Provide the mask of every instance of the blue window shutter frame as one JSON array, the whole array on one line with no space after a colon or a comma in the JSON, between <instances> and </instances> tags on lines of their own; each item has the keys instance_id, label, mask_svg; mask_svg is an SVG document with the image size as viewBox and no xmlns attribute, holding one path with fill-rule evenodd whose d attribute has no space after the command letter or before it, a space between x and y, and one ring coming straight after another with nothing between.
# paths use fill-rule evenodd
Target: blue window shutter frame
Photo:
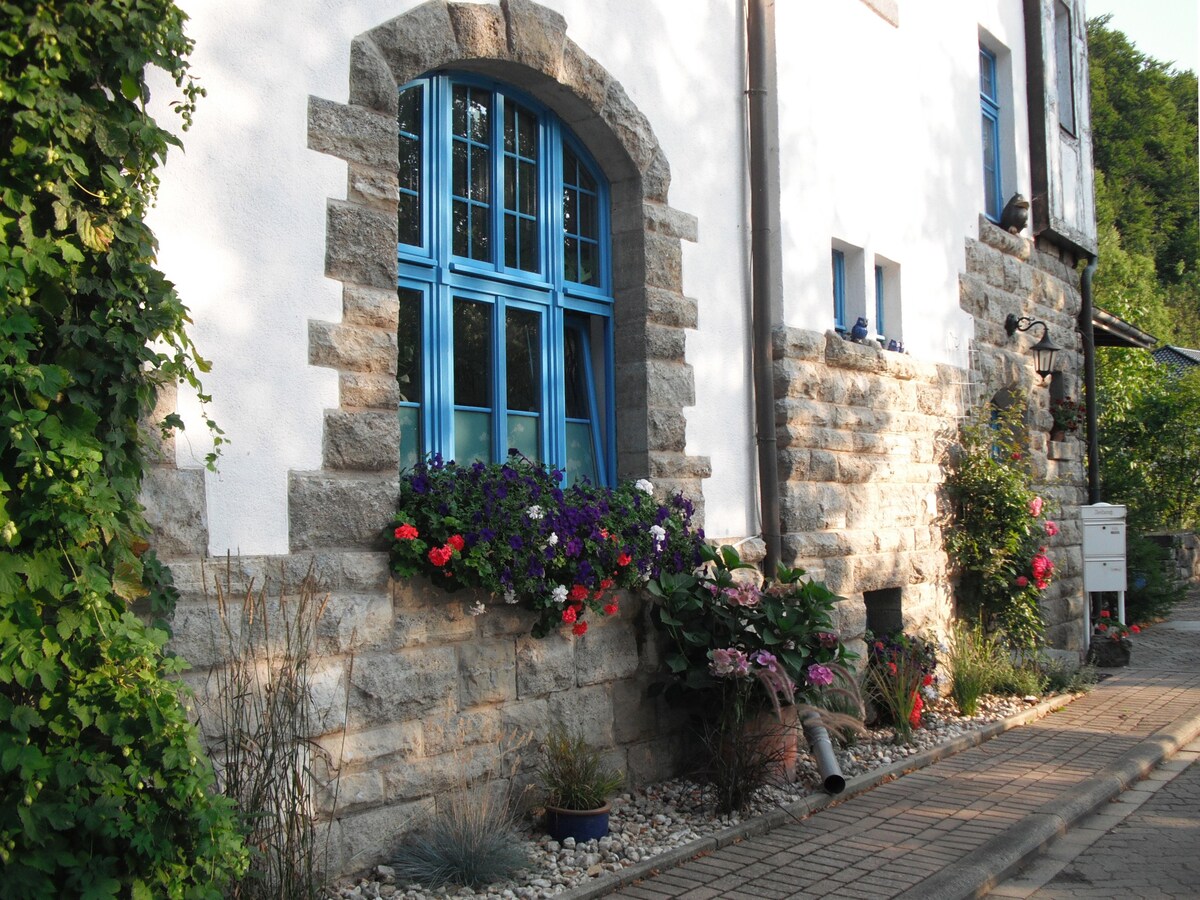
<instances>
[{"instance_id":1,"label":"blue window shutter frame","mask_svg":"<svg viewBox=\"0 0 1200 900\"><path fill-rule=\"evenodd\" d=\"M541 461L560 467L565 463L566 439L563 354L568 315L599 324L603 335L602 372L591 372L592 355L586 359L592 416L591 425L599 478L604 484L614 484L616 465L614 357L609 187L592 157L550 110L517 90L474 74L443 73L414 80L399 90L421 90L420 245L398 244L398 286L421 292L421 367L423 390L419 406L423 452L454 458L455 434L453 306L456 297L485 304L491 309L491 420L490 451L493 462L507 458L510 411L507 399L507 310L522 310L537 313L541 387L537 412L538 450ZM453 145L453 91L458 84L489 98L487 219L490 232L487 258L454 254ZM505 262L506 195L505 106L516 103L536 119L535 265L529 270ZM594 284L581 284L564 277L563 148L568 148L595 185L595 254L598 267ZM524 409L515 415L532 418ZM485 207L472 204L472 213Z\"/></svg>"},{"instance_id":2,"label":"blue window shutter frame","mask_svg":"<svg viewBox=\"0 0 1200 900\"><path fill-rule=\"evenodd\" d=\"M842 250L833 249L832 255L833 301L835 328L840 332L844 332L846 328L845 272L845 256Z\"/></svg>"}]
</instances>

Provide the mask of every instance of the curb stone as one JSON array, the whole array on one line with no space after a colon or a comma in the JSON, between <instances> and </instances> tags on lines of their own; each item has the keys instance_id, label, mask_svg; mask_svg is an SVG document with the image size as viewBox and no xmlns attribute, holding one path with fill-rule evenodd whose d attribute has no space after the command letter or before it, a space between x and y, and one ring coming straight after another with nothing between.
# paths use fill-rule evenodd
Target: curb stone
<instances>
[{"instance_id":1,"label":"curb stone","mask_svg":"<svg viewBox=\"0 0 1200 900\"><path fill-rule=\"evenodd\" d=\"M668 850L616 872L610 873L556 895L560 900L594 900L645 878L748 838L805 818L821 810L838 804L866 792L879 785L923 768L962 751L979 745L1009 730L1030 723L1064 707L1083 694L1060 694L1046 699L1026 710L870 772L849 779L843 792L835 796L813 793L785 806ZM935 900L922 891L923 900ZM968 896L963 893L942 896ZM1196 724L1200 730L1200 716Z\"/></svg>"},{"instance_id":2,"label":"curb stone","mask_svg":"<svg viewBox=\"0 0 1200 900\"><path fill-rule=\"evenodd\" d=\"M1098 773L1083 786L1068 792L1066 796L1049 802L1038 810L933 876L900 895L896 900L960 900L983 897L1003 880L1011 876L1077 822L1106 804L1145 776L1200 734L1200 713L1193 713L1148 736Z\"/></svg>"}]
</instances>

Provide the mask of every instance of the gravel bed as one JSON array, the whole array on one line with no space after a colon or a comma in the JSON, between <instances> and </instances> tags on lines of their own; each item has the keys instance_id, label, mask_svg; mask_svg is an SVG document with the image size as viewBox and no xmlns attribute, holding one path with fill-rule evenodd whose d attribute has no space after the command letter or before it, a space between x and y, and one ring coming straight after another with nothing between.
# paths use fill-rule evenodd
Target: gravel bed
<instances>
[{"instance_id":1,"label":"gravel bed","mask_svg":"<svg viewBox=\"0 0 1200 900\"><path fill-rule=\"evenodd\" d=\"M716 816L709 794L700 783L682 778L665 781L613 798L609 836L577 845L570 837L560 844L541 832L536 823L528 823L526 850L531 866L517 878L476 890L455 887L431 889L398 882L391 867L380 866L354 880L342 882L328 889L328 898L392 898L396 900L442 900L446 898L503 898L507 900L537 900L555 895L605 873L617 871L698 838L704 837L820 791L816 767L804 752L797 764L796 783L762 787L744 814ZM835 751L847 779L878 769L1023 711L1041 698L988 697L983 698L976 717L958 716L952 703L943 699L926 705L923 725L906 744L895 744L892 728L873 729L849 748Z\"/></svg>"}]
</instances>

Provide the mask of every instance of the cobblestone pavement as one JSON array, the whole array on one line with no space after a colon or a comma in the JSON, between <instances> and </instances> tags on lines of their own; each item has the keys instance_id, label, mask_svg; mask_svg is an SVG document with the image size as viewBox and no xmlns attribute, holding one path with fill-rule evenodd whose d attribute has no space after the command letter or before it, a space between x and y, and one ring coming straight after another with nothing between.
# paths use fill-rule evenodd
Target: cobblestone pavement
<instances>
[{"instance_id":1,"label":"cobblestone pavement","mask_svg":"<svg viewBox=\"0 0 1200 900\"><path fill-rule=\"evenodd\" d=\"M712 852L621 889L610 896L640 900L671 898L750 900L819 898L943 898L969 896L1024 860L1034 848L1135 778L1128 774L1154 762L1148 751L1168 730L1185 742L1200 732L1200 634L1199 595L1168 622L1154 626L1136 637L1132 664L1062 710L796 822ZM1146 861L1121 864L1144 877L1136 888L1126 884L1114 894L1050 894L1045 896L1200 897L1200 878L1189 878L1191 894L1146 893ZM1200 860L1200 842L1192 832L1191 857ZM1186 792L1193 783L1190 775L1173 790ZM1156 839L1138 838L1141 851ZM1123 797L1148 789L1138 784ZM1181 846L1175 857L1190 863Z\"/></svg>"}]
</instances>

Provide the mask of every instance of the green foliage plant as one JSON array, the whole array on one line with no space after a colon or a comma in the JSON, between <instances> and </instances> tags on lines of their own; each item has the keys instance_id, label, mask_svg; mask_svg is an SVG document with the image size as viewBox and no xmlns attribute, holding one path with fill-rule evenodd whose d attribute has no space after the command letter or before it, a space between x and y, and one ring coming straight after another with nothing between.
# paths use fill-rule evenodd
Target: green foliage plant
<instances>
[{"instance_id":1,"label":"green foliage plant","mask_svg":"<svg viewBox=\"0 0 1200 900\"><path fill-rule=\"evenodd\" d=\"M185 331L186 309L154 264L155 240L144 221L157 183L155 169L176 139L147 114L146 68L154 65L172 77L181 95L175 106L186 128L201 90L188 75L185 15L168 0L57 0L39 3L5 3L0 21L0 420L0 882L9 896L214 896L246 863L228 802L209 793L214 781L174 676L181 664L164 656L165 632L145 626L128 604L145 594L141 511L137 501L145 462L139 423L153 409L156 386L173 380L198 386L195 370L204 368Z\"/></svg>"},{"instance_id":2,"label":"green foliage plant","mask_svg":"<svg viewBox=\"0 0 1200 900\"><path fill-rule=\"evenodd\" d=\"M578 731L557 723L541 743L537 774L546 805L568 810L587 811L603 808L607 803L608 798L624 785L624 773L606 766L600 752Z\"/></svg>"},{"instance_id":3,"label":"green foliage plant","mask_svg":"<svg viewBox=\"0 0 1200 900\"><path fill-rule=\"evenodd\" d=\"M948 636L945 658L945 668L950 680L950 694L963 716L974 716L978 710L980 698L993 690L1000 676L1010 664L1008 654L997 635L988 633L981 623L958 620L954 624Z\"/></svg>"},{"instance_id":4,"label":"green foliage plant","mask_svg":"<svg viewBox=\"0 0 1200 900\"><path fill-rule=\"evenodd\" d=\"M314 899L321 895L324 850L319 838L315 791L320 772L336 772L339 764L311 737L323 731L313 704L311 668L316 651L317 632L330 598L321 592L312 566L300 583L290 590L281 578L278 597L272 599L252 582L239 591L232 587L231 564L227 559L224 577L214 578L215 603L220 629L217 638L223 664L210 670L199 718L219 767L218 789L236 804L239 822L251 852L250 867L231 892L237 900ZM336 774L330 792L336 798Z\"/></svg>"},{"instance_id":5,"label":"green foliage plant","mask_svg":"<svg viewBox=\"0 0 1200 900\"><path fill-rule=\"evenodd\" d=\"M1058 532L1057 524L1046 518L1047 506L1032 488L1023 429L1019 421L1020 399L1009 407L994 411L962 426L945 484L952 511L946 532L945 547L959 574L959 611L968 615L982 614L989 629L1002 629L1014 647L1031 652L1040 642L1045 628L1040 608L1040 596L1053 578L1053 564L1046 549L1050 539Z\"/></svg>"},{"instance_id":6,"label":"green foliage plant","mask_svg":"<svg viewBox=\"0 0 1200 900\"><path fill-rule=\"evenodd\" d=\"M1174 607L1185 599L1188 585L1175 574L1168 558L1166 549L1154 541L1140 535L1130 534L1127 540L1128 587L1125 598L1126 616L1131 623L1148 624L1166 618Z\"/></svg>"},{"instance_id":7,"label":"green foliage plant","mask_svg":"<svg viewBox=\"0 0 1200 900\"><path fill-rule=\"evenodd\" d=\"M636 589L662 573L688 571L698 563L703 531L692 524L693 504L680 494L662 501L655 499L650 481L623 482L611 489L583 483L563 486L564 472L531 461L514 452L504 464L456 464L435 455L402 476L399 506L391 531L391 568L399 578L421 574L443 589L479 588L508 604L519 604L536 613L532 634L540 638L568 626L575 635L587 633L586 613L609 616L619 613L616 589ZM480 601L468 608L473 615L483 614L487 607Z\"/></svg>"},{"instance_id":8,"label":"green foliage plant","mask_svg":"<svg viewBox=\"0 0 1200 900\"><path fill-rule=\"evenodd\" d=\"M794 743L799 712L815 709L832 732L845 736L861 729L862 701L855 679L845 666L851 657L833 625L833 611L838 598L824 583L806 578L803 569L779 565L774 578L761 582L755 566L742 561L734 547L717 548L702 547L703 567L691 572L664 573L646 585L653 602L651 618L668 636L664 690L671 703L690 705L695 712L703 769L714 790L719 813L742 809L758 787L786 769L779 741Z\"/></svg>"}]
</instances>

